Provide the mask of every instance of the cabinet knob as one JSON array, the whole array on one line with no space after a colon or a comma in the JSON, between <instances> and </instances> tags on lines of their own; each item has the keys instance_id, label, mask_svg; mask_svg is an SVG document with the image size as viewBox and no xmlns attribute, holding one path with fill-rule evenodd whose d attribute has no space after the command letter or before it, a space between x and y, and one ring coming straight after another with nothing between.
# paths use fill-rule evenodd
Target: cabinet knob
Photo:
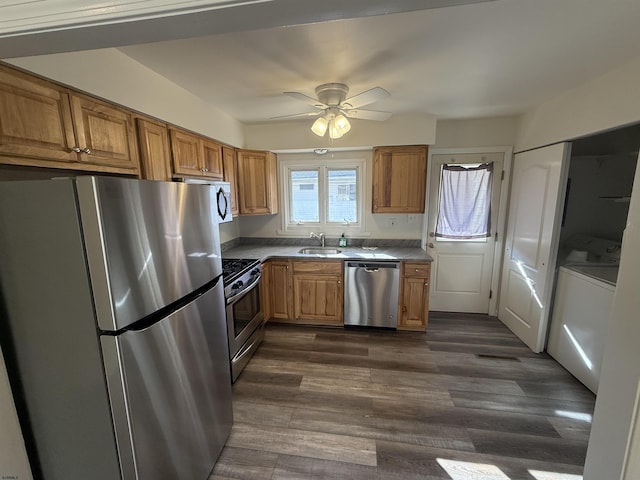
<instances>
[{"instance_id":1,"label":"cabinet knob","mask_svg":"<svg viewBox=\"0 0 640 480\"><path fill-rule=\"evenodd\" d=\"M429 285L428 282L423 284L425 285L423 286L428 286Z\"/></svg>"},{"instance_id":2,"label":"cabinet knob","mask_svg":"<svg viewBox=\"0 0 640 480\"><path fill-rule=\"evenodd\" d=\"M70 150L75 153L80 153L82 151L79 147L75 146L72 146Z\"/></svg>"},{"instance_id":3,"label":"cabinet knob","mask_svg":"<svg viewBox=\"0 0 640 480\"><path fill-rule=\"evenodd\" d=\"M82 152L88 155L91 155L92 153L92 152L88 147L84 147L86 148L82 149Z\"/></svg>"}]
</instances>

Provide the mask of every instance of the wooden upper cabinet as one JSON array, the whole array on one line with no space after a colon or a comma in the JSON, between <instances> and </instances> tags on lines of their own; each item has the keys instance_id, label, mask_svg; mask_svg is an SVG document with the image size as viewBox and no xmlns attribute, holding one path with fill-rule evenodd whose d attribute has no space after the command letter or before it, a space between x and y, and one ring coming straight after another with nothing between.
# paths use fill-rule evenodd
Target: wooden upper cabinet
<instances>
[{"instance_id":1,"label":"wooden upper cabinet","mask_svg":"<svg viewBox=\"0 0 640 480\"><path fill-rule=\"evenodd\" d=\"M77 94L62 87L4 66L0 66L0 162L22 165L132 174L139 173L139 163L133 116L128 112L92 98Z\"/></svg>"},{"instance_id":2,"label":"wooden upper cabinet","mask_svg":"<svg viewBox=\"0 0 640 480\"><path fill-rule=\"evenodd\" d=\"M223 179L222 145L208 139L202 139L203 157L203 161L202 165L205 170L205 175L214 177L218 179Z\"/></svg>"},{"instance_id":3,"label":"wooden upper cabinet","mask_svg":"<svg viewBox=\"0 0 640 480\"><path fill-rule=\"evenodd\" d=\"M78 160L78 154L72 151L75 141L68 93L64 89L0 66L0 154L10 156L27 157L46 161L42 166L58 161L73 162ZM2 158L2 163L24 163L24 160L11 161L11 159Z\"/></svg>"},{"instance_id":4,"label":"wooden upper cabinet","mask_svg":"<svg viewBox=\"0 0 640 480\"><path fill-rule=\"evenodd\" d=\"M372 213L424 213L425 203L427 165L427 146L401 146L399 147L375 147L373 154L373 174Z\"/></svg>"},{"instance_id":5,"label":"wooden upper cabinet","mask_svg":"<svg viewBox=\"0 0 640 480\"><path fill-rule=\"evenodd\" d=\"M169 141L168 130L166 124L149 119L141 118L137 118L136 121L140 154L140 160L142 173L141 177L145 179L167 181L171 180L171 167L170 169L171 155Z\"/></svg>"},{"instance_id":6,"label":"wooden upper cabinet","mask_svg":"<svg viewBox=\"0 0 640 480\"><path fill-rule=\"evenodd\" d=\"M233 216L237 216L239 212L238 184L237 173L237 154L236 149L226 146L222 146L223 172L223 177L224 181L229 182L231 190L231 212Z\"/></svg>"},{"instance_id":7,"label":"wooden upper cabinet","mask_svg":"<svg viewBox=\"0 0 640 480\"><path fill-rule=\"evenodd\" d=\"M139 162L133 113L109 104L86 96L73 93L70 98L76 135L76 147L81 150L81 161L92 164L138 170Z\"/></svg>"},{"instance_id":8,"label":"wooden upper cabinet","mask_svg":"<svg viewBox=\"0 0 640 480\"><path fill-rule=\"evenodd\" d=\"M171 127L170 131L171 147L173 162L173 171L176 175L181 176L213 178L220 180L223 178L223 174L221 148L219 144L207 138L188 132Z\"/></svg>"},{"instance_id":9,"label":"wooden upper cabinet","mask_svg":"<svg viewBox=\"0 0 640 480\"><path fill-rule=\"evenodd\" d=\"M276 166L276 158L274 153L265 151L237 150L237 170L239 205L239 214L244 215L274 214L278 213Z\"/></svg>"}]
</instances>

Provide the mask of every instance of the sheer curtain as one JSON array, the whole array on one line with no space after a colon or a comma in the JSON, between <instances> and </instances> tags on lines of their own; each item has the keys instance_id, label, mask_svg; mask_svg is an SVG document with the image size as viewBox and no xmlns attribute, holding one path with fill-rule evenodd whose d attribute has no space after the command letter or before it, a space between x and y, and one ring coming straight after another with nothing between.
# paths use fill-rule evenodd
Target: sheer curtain
<instances>
[{"instance_id":1,"label":"sheer curtain","mask_svg":"<svg viewBox=\"0 0 640 480\"><path fill-rule=\"evenodd\" d=\"M436 226L435 236L440 238L457 239L478 239L490 236L490 217L492 186L493 162L470 166L455 164L444 164L441 173L438 214Z\"/></svg>"}]
</instances>

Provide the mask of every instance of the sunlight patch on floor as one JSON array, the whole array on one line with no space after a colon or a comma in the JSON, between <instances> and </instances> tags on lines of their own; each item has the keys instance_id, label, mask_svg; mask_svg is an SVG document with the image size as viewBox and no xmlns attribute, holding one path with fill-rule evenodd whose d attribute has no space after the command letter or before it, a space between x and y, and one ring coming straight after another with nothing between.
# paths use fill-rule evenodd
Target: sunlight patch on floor
<instances>
[{"instance_id":1,"label":"sunlight patch on floor","mask_svg":"<svg viewBox=\"0 0 640 480\"><path fill-rule=\"evenodd\" d=\"M537 480L583 480L583 475L567 474L553 472L539 471L533 470L529 470L529 473Z\"/></svg>"},{"instance_id":2,"label":"sunlight patch on floor","mask_svg":"<svg viewBox=\"0 0 640 480\"><path fill-rule=\"evenodd\" d=\"M506 476L496 465L465 462L437 458L437 461L440 465L449 475L454 480L510 480L510 477Z\"/></svg>"}]
</instances>

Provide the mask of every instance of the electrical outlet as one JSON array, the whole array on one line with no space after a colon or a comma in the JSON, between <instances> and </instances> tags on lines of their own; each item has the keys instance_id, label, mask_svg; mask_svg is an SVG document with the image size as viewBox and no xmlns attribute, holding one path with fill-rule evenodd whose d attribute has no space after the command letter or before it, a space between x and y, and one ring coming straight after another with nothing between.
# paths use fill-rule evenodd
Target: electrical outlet
<instances>
[{"instance_id":1,"label":"electrical outlet","mask_svg":"<svg viewBox=\"0 0 640 480\"><path fill-rule=\"evenodd\" d=\"M390 218L389 217L388 224L390 228L391 228L395 227L397 223L397 219L394 217Z\"/></svg>"},{"instance_id":2,"label":"electrical outlet","mask_svg":"<svg viewBox=\"0 0 640 480\"><path fill-rule=\"evenodd\" d=\"M418 223L418 215L416 214L408 214L407 219L407 223L410 224L414 224Z\"/></svg>"}]
</instances>

